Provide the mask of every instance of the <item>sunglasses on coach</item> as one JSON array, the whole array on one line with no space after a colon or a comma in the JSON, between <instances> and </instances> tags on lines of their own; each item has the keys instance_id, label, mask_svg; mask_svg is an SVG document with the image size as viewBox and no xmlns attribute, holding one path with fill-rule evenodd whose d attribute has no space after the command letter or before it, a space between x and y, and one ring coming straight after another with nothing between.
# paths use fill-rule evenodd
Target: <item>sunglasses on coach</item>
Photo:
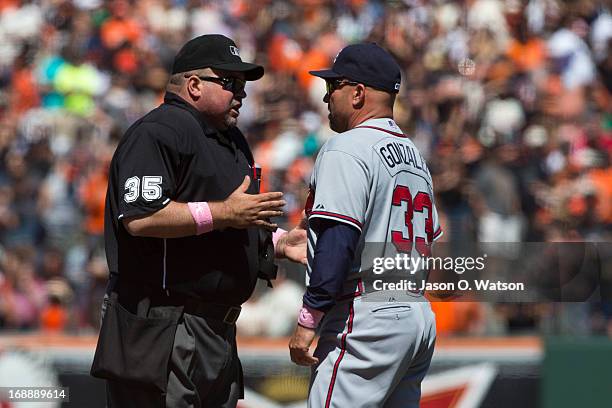
<instances>
[{"instance_id":1,"label":"sunglasses on coach","mask_svg":"<svg viewBox=\"0 0 612 408\"><path fill-rule=\"evenodd\" d=\"M194 75L203 81L214 82L220 84L224 90L227 90L235 94L237 93L241 93L245 90L246 81L242 79L234 77L218 77L204 76Z\"/></svg>"},{"instance_id":2,"label":"sunglasses on coach","mask_svg":"<svg viewBox=\"0 0 612 408\"><path fill-rule=\"evenodd\" d=\"M332 80L326 80L326 91L327 95L331 95L335 90L340 88L345 85L358 85L358 82L351 81L346 79L336 79Z\"/></svg>"}]
</instances>

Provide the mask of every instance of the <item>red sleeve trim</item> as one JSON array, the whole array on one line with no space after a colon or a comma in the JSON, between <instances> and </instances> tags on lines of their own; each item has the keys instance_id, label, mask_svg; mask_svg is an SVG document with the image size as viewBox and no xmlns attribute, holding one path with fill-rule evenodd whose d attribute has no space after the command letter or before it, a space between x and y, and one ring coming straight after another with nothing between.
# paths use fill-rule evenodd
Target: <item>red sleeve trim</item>
<instances>
[{"instance_id":1,"label":"red sleeve trim","mask_svg":"<svg viewBox=\"0 0 612 408\"><path fill-rule=\"evenodd\" d=\"M312 211L310 215L312 217L320 216L322 217L339 219L337 220L348 222L356 226L361 230L362 226L362 223L361 223L357 220L351 217L344 215L326 211Z\"/></svg>"},{"instance_id":2,"label":"red sleeve trim","mask_svg":"<svg viewBox=\"0 0 612 408\"><path fill-rule=\"evenodd\" d=\"M440 226L434 234L433 237L434 240L441 236L443 233L443 231Z\"/></svg>"}]
</instances>

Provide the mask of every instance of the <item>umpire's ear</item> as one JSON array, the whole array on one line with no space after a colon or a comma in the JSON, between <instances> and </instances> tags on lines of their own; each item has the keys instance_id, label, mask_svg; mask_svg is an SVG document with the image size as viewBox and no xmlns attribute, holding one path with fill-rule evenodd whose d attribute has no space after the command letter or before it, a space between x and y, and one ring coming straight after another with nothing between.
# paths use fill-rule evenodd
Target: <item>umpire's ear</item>
<instances>
[{"instance_id":1,"label":"umpire's ear","mask_svg":"<svg viewBox=\"0 0 612 408\"><path fill-rule=\"evenodd\" d=\"M192 99L197 100L202 97L202 89L205 84L195 74L190 76L186 79L186 83L185 85L188 93Z\"/></svg>"},{"instance_id":2,"label":"umpire's ear","mask_svg":"<svg viewBox=\"0 0 612 408\"><path fill-rule=\"evenodd\" d=\"M364 106L365 102L366 94L366 86L360 83L355 86L355 87L352 93L352 104L354 109L360 109Z\"/></svg>"}]
</instances>

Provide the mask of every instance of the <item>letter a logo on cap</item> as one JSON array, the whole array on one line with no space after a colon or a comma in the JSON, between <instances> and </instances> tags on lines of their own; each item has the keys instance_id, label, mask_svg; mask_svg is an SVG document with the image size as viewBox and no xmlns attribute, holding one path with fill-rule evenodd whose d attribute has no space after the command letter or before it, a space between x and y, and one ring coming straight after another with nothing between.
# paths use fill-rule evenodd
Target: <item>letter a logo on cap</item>
<instances>
[{"instance_id":1,"label":"letter a logo on cap","mask_svg":"<svg viewBox=\"0 0 612 408\"><path fill-rule=\"evenodd\" d=\"M230 52L233 55L240 57L238 48L234 46L229 46Z\"/></svg>"},{"instance_id":2,"label":"letter a logo on cap","mask_svg":"<svg viewBox=\"0 0 612 408\"><path fill-rule=\"evenodd\" d=\"M394 87L395 90L399 90L400 88L400 83L396 83Z\"/></svg>"}]
</instances>

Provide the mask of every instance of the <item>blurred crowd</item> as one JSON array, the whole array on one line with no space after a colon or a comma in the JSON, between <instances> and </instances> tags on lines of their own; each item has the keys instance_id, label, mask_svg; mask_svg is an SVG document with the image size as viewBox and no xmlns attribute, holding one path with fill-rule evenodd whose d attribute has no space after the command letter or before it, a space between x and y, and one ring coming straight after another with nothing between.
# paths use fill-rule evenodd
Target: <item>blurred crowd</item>
<instances>
[{"instance_id":1,"label":"blurred crowd","mask_svg":"<svg viewBox=\"0 0 612 408\"><path fill-rule=\"evenodd\" d=\"M397 123L414 141L430 164L445 242L612 241L612 16L603 1L519 0L408 0L382 1L350 0L248 0L203 1L187 0L50 0L40 1L0 0L0 330L92 331L99 325L99 307L108 274L103 245L103 216L107 169L118 140L132 122L161 102L174 54L186 40L205 33L223 33L238 42L242 59L265 65L264 79L248 84L239 123L264 171L264 190L285 192L287 217L281 221L289 227L299 221L316 152L334 133L328 129L324 82L307 74L308 70L329 67L341 47L354 42L374 41L388 49L403 67L402 87L395 108ZM541 332L551 312L565 305L494 306L474 303L436 303L439 333L462 334ZM274 291L266 291L247 305L241 325L246 335L287 335L301 302L302 276L295 279L280 279ZM597 303L568 311L579 317L585 333L605 333L611 326L612 306Z\"/></svg>"}]
</instances>

